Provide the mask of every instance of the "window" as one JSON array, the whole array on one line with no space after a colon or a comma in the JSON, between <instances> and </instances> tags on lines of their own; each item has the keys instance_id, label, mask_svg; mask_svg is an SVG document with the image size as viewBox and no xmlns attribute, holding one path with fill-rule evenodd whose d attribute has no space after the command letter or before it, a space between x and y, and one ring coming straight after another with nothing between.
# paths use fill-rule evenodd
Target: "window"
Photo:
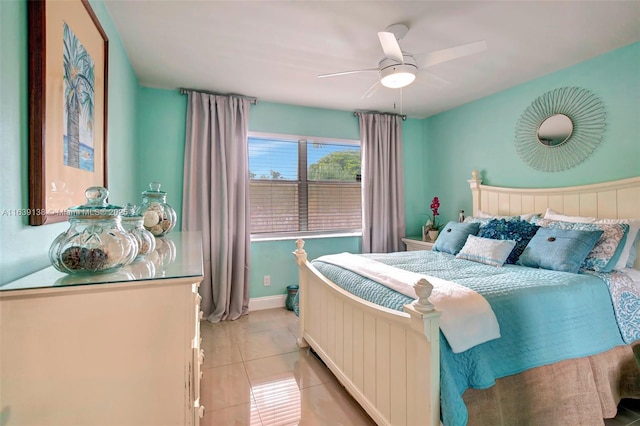
<instances>
[{"instance_id":1,"label":"window","mask_svg":"<svg viewBox=\"0 0 640 426\"><path fill-rule=\"evenodd\" d=\"M282 136L249 134L250 201L251 207L251 233L266 236L288 233L360 232L362 225L361 189L360 178L361 170L360 141L300 138L292 136Z\"/></svg>"}]
</instances>

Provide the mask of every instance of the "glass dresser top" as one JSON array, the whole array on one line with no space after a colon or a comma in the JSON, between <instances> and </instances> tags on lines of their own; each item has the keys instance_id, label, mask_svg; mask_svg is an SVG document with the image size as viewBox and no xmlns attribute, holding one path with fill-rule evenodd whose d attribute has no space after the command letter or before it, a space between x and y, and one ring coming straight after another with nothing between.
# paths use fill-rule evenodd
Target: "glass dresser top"
<instances>
[{"instance_id":1,"label":"glass dresser top","mask_svg":"<svg viewBox=\"0 0 640 426\"><path fill-rule=\"evenodd\" d=\"M19 279L0 286L0 291L10 291L88 285L108 284L128 282L196 277L203 277L203 262L202 239L200 232L173 232L164 237L156 239L156 250L143 258L123 267L116 271L105 274L79 275L70 275L60 272L51 266Z\"/></svg>"}]
</instances>

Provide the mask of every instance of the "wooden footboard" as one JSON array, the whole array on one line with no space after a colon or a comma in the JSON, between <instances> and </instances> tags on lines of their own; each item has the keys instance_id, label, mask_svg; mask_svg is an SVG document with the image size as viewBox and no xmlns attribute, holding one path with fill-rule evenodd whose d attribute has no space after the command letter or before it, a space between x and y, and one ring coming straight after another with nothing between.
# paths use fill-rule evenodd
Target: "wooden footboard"
<instances>
[{"instance_id":1,"label":"wooden footboard","mask_svg":"<svg viewBox=\"0 0 640 426\"><path fill-rule=\"evenodd\" d=\"M297 344L302 347L309 345L314 349L342 384L379 425L439 425L439 320L440 314L427 300L433 287L425 281L416 285L416 292L420 297L416 302L404 306L404 313L376 305L354 296L336 285L321 274L308 262L303 240L298 240L295 255L299 268L300 302L300 337Z\"/></svg>"}]
</instances>

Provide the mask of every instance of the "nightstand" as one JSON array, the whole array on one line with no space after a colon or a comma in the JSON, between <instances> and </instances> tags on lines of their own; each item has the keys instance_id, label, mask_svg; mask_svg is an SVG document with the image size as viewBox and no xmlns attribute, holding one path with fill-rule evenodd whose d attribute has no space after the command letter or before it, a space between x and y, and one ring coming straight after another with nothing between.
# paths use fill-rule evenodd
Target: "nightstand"
<instances>
[{"instance_id":1,"label":"nightstand","mask_svg":"<svg viewBox=\"0 0 640 426\"><path fill-rule=\"evenodd\" d=\"M426 250L432 250L433 246L434 246L435 242L431 241L422 241L422 237L407 237L401 239L405 243L407 251Z\"/></svg>"}]
</instances>

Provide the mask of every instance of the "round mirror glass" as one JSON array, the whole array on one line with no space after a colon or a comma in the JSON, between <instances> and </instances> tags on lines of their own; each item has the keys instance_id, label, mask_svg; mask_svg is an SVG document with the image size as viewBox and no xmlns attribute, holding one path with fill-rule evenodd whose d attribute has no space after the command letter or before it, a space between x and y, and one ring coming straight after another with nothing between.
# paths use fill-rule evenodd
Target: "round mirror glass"
<instances>
[{"instance_id":1,"label":"round mirror glass","mask_svg":"<svg viewBox=\"0 0 640 426\"><path fill-rule=\"evenodd\" d=\"M552 147L561 145L569 139L573 130L573 124L571 119L567 116L563 114L555 114L545 119L538 128L537 133L538 141L543 145Z\"/></svg>"}]
</instances>

